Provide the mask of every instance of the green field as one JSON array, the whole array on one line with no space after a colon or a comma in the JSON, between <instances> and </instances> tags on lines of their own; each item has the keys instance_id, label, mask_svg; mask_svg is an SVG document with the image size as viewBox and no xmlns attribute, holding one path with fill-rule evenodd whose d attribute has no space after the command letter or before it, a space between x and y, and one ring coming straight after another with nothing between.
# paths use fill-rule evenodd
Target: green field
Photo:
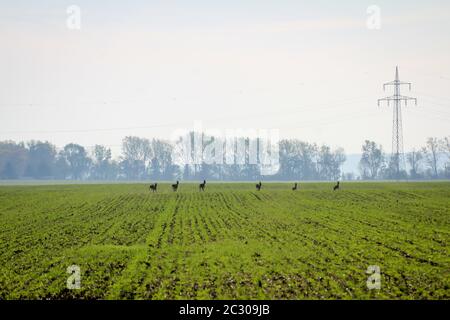
<instances>
[{"instance_id":1,"label":"green field","mask_svg":"<svg viewBox=\"0 0 450 320\"><path fill-rule=\"evenodd\" d=\"M450 182L422 183L343 183L341 190L332 192L333 183L304 183L297 192L290 189L292 184L275 183L265 184L260 192L255 191L255 184L237 183L209 184L204 194L197 191L197 184L181 184L178 194L171 192L168 184L161 184L157 194L150 193L144 184L11 186L0 186L0 299L270 299L450 299ZM67 267L74 264L81 268L81 289L66 289ZM378 265L381 270L381 290L368 290L366 269L371 265Z\"/></svg>"}]
</instances>

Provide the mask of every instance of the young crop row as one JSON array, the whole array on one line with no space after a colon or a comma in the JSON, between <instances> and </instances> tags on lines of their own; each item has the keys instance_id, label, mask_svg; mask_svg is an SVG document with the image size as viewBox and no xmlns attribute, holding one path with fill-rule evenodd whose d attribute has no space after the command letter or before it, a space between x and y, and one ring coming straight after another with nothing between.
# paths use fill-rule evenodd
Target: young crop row
<instances>
[{"instance_id":1,"label":"young crop row","mask_svg":"<svg viewBox=\"0 0 450 320\"><path fill-rule=\"evenodd\" d=\"M295 193L285 184L268 184L259 192L254 190L254 184L209 184L205 192L198 192L196 184L182 184L178 192L150 193L145 185L84 185L29 187L0 187L0 298L68 298L221 299L378 298L449 298L450 187L449 183L409 184L379 183L363 183L345 184L339 192L330 191L329 184L304 184ZM366 269L371 265L378 265L382 271L381 290L368 290ZM81 270L81 289L73 290L66 288L67 268L71 265L79 265Z\"/></svg>"}]
</instances>

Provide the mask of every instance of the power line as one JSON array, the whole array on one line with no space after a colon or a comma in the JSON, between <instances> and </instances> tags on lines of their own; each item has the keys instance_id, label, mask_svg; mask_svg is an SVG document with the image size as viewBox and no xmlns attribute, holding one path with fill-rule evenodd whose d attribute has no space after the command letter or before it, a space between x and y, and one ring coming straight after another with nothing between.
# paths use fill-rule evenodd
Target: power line
<instances>
[{"instance_id":1,"label":"power line","mask_svg":"<svg viewBox=\"0 0 450 320\"><path fill-rule=\"evenodd\" d=\"M263 113L251 114L243 116L239 116L223 117L206 120L212 122L240 119L257 118L276 115L283 114L304 112L310 110L317 110L321 107L326 107L319 110L337 109L340 105L346 105L355 103L359 103L368 98L355 98L353 99L341 100L339 102L315 105L304 108L298 109L291 108L290 110L282 110L278 109L275 111ZM42 130L20 131L2 131L0 134L47 134L70 133L82 133L103 132L118 131L129 130L148 129L162 127L166 127L184 125L192 122L190 121L184 121L182 122L177 122L144 126L135 126L125 127L90 129L53 130Z\"/></svg>"},{"instance_id":2,"label":"power line","mask_svg":"<svg viewBox=\"0 0 450 320\"><path fill-rule=\"evenodd\" d=\"M376 116L380 114L376 112L375 112L367 114L367 112L363 111L365 112L346 114L342 115L334 116L330 118L323 119L319 119L316 121L311 121L299 122L301 123L296 122L296 125L292 126L286 126L288 127L283 126L283 128L293 129L294 128L298 128L298 129L311 127L314 126L321 127L325 126L325 127L341 123L341 122L352 121L357 118L367 117L368 115L371 116Z\"/></svg>"},{"instance_id":3,"label":"power line","mask_svg":"<svg viewBox=\"0 0 450 320\"><path fill-rule=\"evenodd\" d=\"M450 97L441 97L425 93L419 92L416 93L420 96L422 96L427 97L439 100L445 100L450 101Z\"/></svg>"},{"instance_id":4,"label":"power line","mask_svg":"<svg viewBox=\"0 0 450 320\"><path fill-rule=\"evenodd\" d=\"M394 95L383 98L378 100L378 106L382 101L386 101L389 107L390 101L394 102L393 116L392 149L392 155L391 155L394 166L395 165L397 177L400 177L400 171L406 167L405 162L403 148L402 120L401 109L401 102L404 101L406 106L409 100L414 100L417 106L417 99L412 97L404 96L400 94L400 89L401 85L408 85L411 91L411 83L405 82L400 81L399 76L398 67L396 67L395 80L384 84L382 89L385 90L385 87L390 85L394 86Z\"/></svg>"},{"instance_id":5,"label":"power line","mask_svg":"<svg viewBox=\"0 0 450 320\"><path fill-rule=\"evenodd\" d=\"M440 112L433 111L433 113L430 113L426 111L420 110L413 110L412 108L412 113L421 116L426 116L426 117L435 119L448 122L449 120L450 122L450 114L438 113Z\"/></svg>"}]
</instances>

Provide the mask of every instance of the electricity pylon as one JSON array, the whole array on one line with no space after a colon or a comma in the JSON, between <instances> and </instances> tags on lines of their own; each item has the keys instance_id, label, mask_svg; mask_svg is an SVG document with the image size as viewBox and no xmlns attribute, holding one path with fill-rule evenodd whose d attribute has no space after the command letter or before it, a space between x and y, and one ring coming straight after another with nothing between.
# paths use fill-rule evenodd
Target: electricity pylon
<instances>
[{"instance_id":1,"label":"electricity pylon","mask_svg":"<svg viewBox=\"0 0 450 320\"><path fill-rule=\"evenodd\" d=\"M417 99L412 97L404 96L400 94L400 89L401 85L408 85L411 92L411 83L407 82L401 82L399 78L398 66L396 66L395 80L384 84L383 87L383 91L387 86L394 85L394 95L383 98L378 100L378 107L381 101L387 101L388 107L391 101L394 101L393 118L392 147L391 162L394 167L396 171L396 178L400 177L400 171L405 168L405 161L403 151L402 121L401 108L401 101L405 101L405 107L407 104L408 100L414 100L417 106Z\"/></svg>"}]
</instances>

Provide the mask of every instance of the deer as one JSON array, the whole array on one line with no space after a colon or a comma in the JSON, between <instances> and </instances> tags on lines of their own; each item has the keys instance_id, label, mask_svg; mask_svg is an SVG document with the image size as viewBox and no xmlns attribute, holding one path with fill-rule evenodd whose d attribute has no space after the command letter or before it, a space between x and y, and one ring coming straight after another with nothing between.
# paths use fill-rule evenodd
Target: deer
<instances>
[{"instance_id":1,"label":"deer","mask_svg":"<svg viewBox=\"0 0 450 320\"><path fill-rule=\"evenodd\" d=\"M177 179L176 184L172 184L171 187L172 185L172 189L175 193L177 190L179 185L179 181Z\"/></svg>"},{"instance_id":2,"label":"deer","mask_svg":"<svg viewBox=\"0 0 450 320\"><path fill-rule=\"evenodd\" d=\"M298 185L296 182L292 188L293 191L297 190Z\"/></svg>"},{"instance_id":3,"label":"deer","mask_svg":"<svg viewBox=\"0 0 450 320\"><path fill-rule=\"evenodd\" d=\"M333 191L335 191L339 189L340 187L340 183L338 180L337 183L333 188Z\"/></svg>"},{"instance_id":4,"label":"deer","mask_svg":"<svg viewBox=\"0 0 450 320\"><path fill-rule=\"evenodd\" d=\"M205 189L206 184L206 180L204 180L202 184L201 182L199 185L199 191L204 191Z\"/></svg>"},{"instance_id":5,"label":"deer","mask_svg":"<svg viewBox=\"0 0 450 320\"><path fill-rule=\"evenodd\" d=\"M152 192L156 192L157 190L157 183L153 183L155 184L151 184L149 188Z\"/></svg>"},{"instance_id":6,"label":"deer","mask_svg":"<svg viewBox=\"0 0 450 320\"><path fill-rule=\"evenodd\" d=\"M256 183L256 187L257 191L260 191L262 186L261 180L257 185Z\"/></svg>"}]
</instances>

